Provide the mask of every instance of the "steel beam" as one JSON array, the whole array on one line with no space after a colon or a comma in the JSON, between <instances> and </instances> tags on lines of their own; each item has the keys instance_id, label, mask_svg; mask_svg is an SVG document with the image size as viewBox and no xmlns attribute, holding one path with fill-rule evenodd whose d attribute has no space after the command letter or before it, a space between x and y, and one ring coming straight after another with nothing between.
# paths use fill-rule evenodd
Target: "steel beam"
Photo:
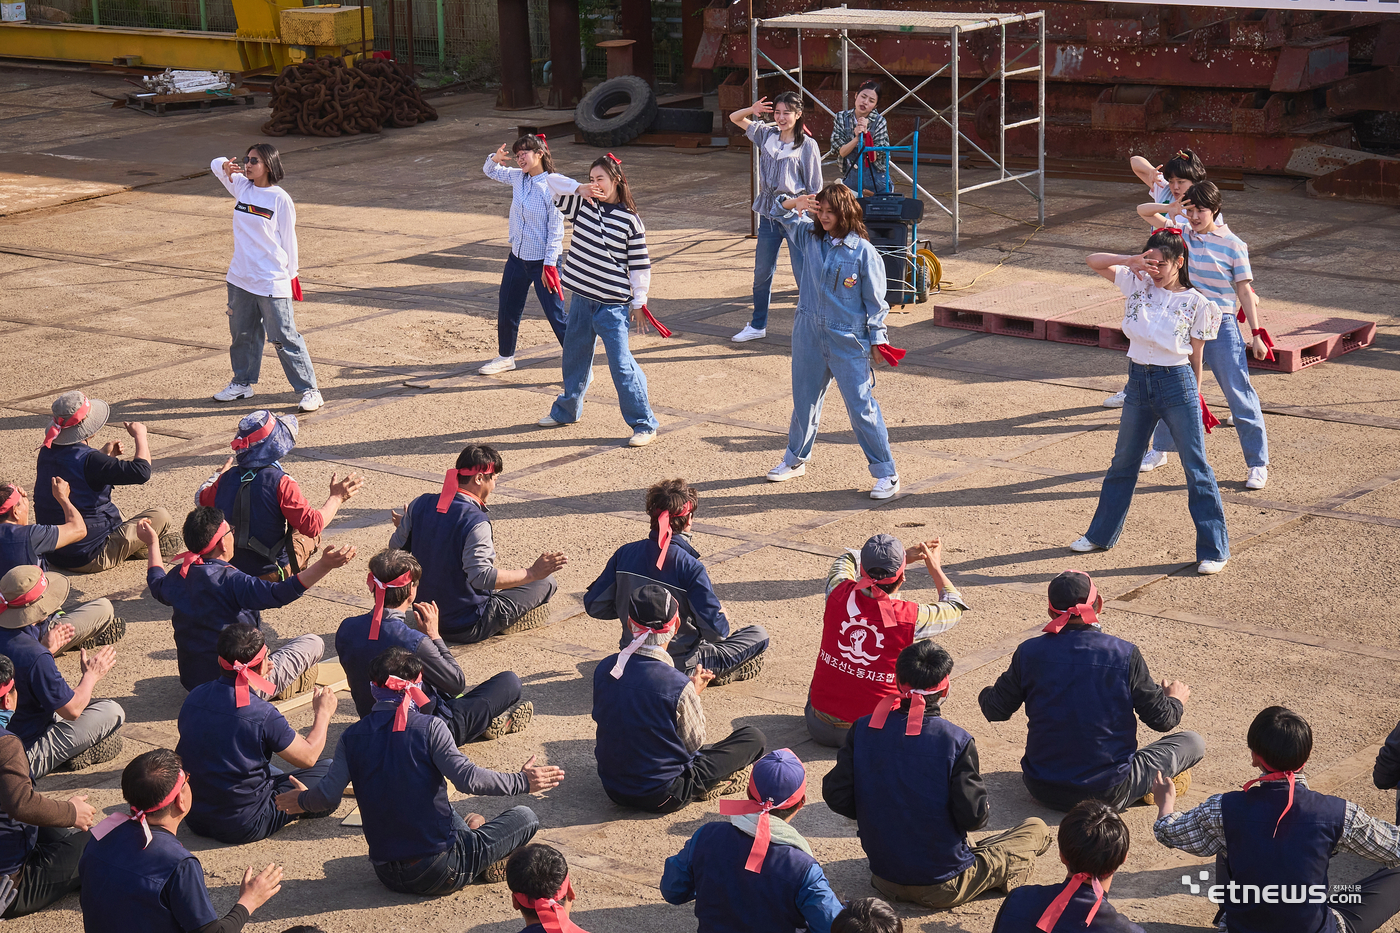
<instances>
[{"instance_id":1,"label":"steel beam","mask_svg":"<svg viewBox=\"0 0 1400 933\"><path fill-rule=\"evenodd\" d=\"M528 5L520 0L498 0L499 42L501 66L501 87L495 109L508 110L533 109L536 105L532 79Z\"/></svg>"},{"instance_id":2,"label":"steel beam","mask_svg":"<svg viewBox=\"0 0 1400 933\"><path fill-rule=\"evenodd\" d=\"M552 59L550 88L546 104L546 109L561 110L573 110L583 95L580 30L579 25L579 0L549 0L549 22L550 44Z\"/></svg>"},{"instance_id":3,"label":"steel beam","mask_svg":"<svg viewBox=\"0 0 1400 933\"><path fill-rule=\"evenodd\" d=\"M618 22L623 38L635 40L635 44L632 49L634 73L647 81L654 87L656 82L655 77L654 51L650 0L620 0L620 9Z\"/></svg>"}]
</instances>

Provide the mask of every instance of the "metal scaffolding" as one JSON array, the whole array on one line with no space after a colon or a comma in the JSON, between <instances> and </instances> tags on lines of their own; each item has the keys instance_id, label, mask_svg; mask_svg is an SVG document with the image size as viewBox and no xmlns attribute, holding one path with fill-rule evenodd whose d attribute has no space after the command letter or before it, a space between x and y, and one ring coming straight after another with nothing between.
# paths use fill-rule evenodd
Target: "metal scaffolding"
<instances>
[{"instance_id":1,"label":"metal scaffolding","mask_svg":"<svg viewBox=\"0 0 1400 933\"><path fill-rule=\"evenodd\" d=\"M1044 224L1045 82L1046 23L1044 11L1028 13L949 13L910 11L850 9L842 7L750 21L750 87L756 103L760 79L780 76L791 82L799 92L835 118L835 113L805 86L802 59L802 30L836 33L840 37L842 109L850 108L849 78L852 48L904 93L883 111L886 115L907 100L929 112L916 120L917 130L940 123L951 130L950 164L952 180L949 206L917 183L891 159L890 167L952 219L952 251L958 251L961 195L1014 181L1037 201L1039 224ZM885 68L851 33L911 33L948 37L951 57L947 63L910 87ZM967 98L995 80L1000 84L997 130L999 149L994 157L961 131L959 107ZM990 29L1000 31L999 66L964 94L960 91L959 60L962 35ZM1038 86L1036 116L1006 124L1006 78L1037 74ZM1037 169L1019 173L1007 172L1006 131L1030 125L1037 126ZM792 71L779 65L758 47L759 29L797 29L797 66ZM992 163L998 178L961 188L960 155L964 143ZM1037 22L1039 38L1007 62L1007 25ZM917 94L937 78L947 75L952 86L949 106L939 111ZM1037 55L1037 64L1015 67L1033 49ZM758 152L755 146L751 166L756 187L758 175ZM1037 180L1035 191L1026 184L1031 177ZM760 70L764 63L776 70L765 73Z\"/></svg>"}]
</instances>

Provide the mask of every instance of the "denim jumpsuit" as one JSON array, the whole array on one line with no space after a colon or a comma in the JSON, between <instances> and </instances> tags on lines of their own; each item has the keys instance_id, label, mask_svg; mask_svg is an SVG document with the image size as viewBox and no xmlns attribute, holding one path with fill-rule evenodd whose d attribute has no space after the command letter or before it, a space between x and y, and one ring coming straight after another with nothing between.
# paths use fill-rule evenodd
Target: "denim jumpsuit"
<instances>
[{"instance_id":1,"label":"denim jumpsuit","mask_svg":"<svg viewBox=\"0 0 1400 933\"><path fill-rule=\"evenodd\" d=\"M874 372L871 362L871 344L887 343L885 320L890 307L885 299L886 277L883 261L872 243L853 232L837 243L830 235L813 236L813 220L792 211L780 219L791 241L799 246L803 259L803 273L792 336L792 379L794 406L784 464L793 466L810 461L826 392L834 378L845 403L854 432L867 460L872 477L879 479L898 475L880 407L873 396Z\"/></svg>"}]
</instances>

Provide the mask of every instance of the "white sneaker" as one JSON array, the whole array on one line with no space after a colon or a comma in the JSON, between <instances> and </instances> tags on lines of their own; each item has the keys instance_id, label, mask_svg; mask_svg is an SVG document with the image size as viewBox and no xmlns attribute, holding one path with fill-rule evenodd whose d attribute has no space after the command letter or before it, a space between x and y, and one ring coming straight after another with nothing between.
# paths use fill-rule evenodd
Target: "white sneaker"
<instances>
[{"instance_id":1,"label":"white sneaker","mask_svg":"<svg viewBox=\"0 0 1400 933\"><path fill-rule=\"evenodd\" d=\"M869 495L871 499L881 500L891 498L900 491L900 481L898 475L891 477L882 477L877 479Z\"/></svg>"},{"instance_id":2,"label":"white sneaker","mask_svg":"<svg viewBox=\"0 0 1400 933\"><path fill-rule=\"evenodd\" d=\"M1227 426L1231 427L1235 426L1234 416L1231 414L1227 414L1219 419L1222 426Z\"/></svg>"},{"instance_id":3,"label":"white sneaker","mask_svg":"<svg viewBox=\"0 0 1400 933\"><path fill-rule=\"evenodd\" d=\"M771 482L782 482L803 476L806 471L806 464L802 463L795 466L790 466L783 462L771 470L766 475L766 479Z\"/></svg>"},{"instance_id":4,"label":"white sneaker","mask_svg":"<svg viewBox=\"0 0 1400 933\"><path fill-rule=\"evenodd\" d=\"M628 441L628 447L643 447L648 445L656 439L657 435L655 431L643 429L637 429Z\"/></svg>"},{"instance_id":5,"label":"white sneaker","mask_svg":"<svg viewBox=\"0 0 1400 933\"><path fill-rule=\"evenodd\" d=\"M309 413L320 409L325 404L321 394L318 390L313 388L306 391L301 398L298 407L299 411Z\"/></svg>"},{"instance_id":6,"label":"white sneaker","mask_svg":"<svg viewBox=\"0 0 1400 933\"><path fill-rule=\"evenodd\" d=\"M1245 484L1246 488L1255 490L1264 488L1268 481L1268 470L1267 466L1249 468L1248 477Z\"/></svg>"},{"instance_id":7,"label":"white sneaker","mask_svg":"<svg viewBox=\"0 0 1400 933\"><path fill-rule=\"evenodd\" d=\"M1142 459L1140 466L1140 472L1150 472L1167 463L1168 458L1167 453L1149 449Z\"/></svg>"},{"instance_id":8,"label":"white sneaker","mask_svg":"<svg viewBox=\"0 0 1400 933\"><path fill-rule=\"evenodd\" d=\"M766 337L766 328L762 329L757 329L750 325L745 325L745 327L730 339L734 342L746 342Z\"/></svg>"},{"instance_id":9,"label":"white sneaker","mask_svg":"<svg viewBox=\"0 0 1400 933\"><path fill-rule=\"evenodd\" d=\"M213 395L213 400L221 402L226 402L241 399L251 398L254 393L252 388L248 385L231 382L228 386Z\"/></svg>"},{"instance_id":10,"label":"white sneaker","mask_svg":"<svg viewBox=\"0 0 1400 933\"><path fill-rule=\"evenodd\" d=\"M1089 540L1087 536L1083 536L1078 539L1069 545L1070 550L1076 553L1087 553L1106 549Z\"/></svg>"},{"instance_id":11,"label":"white sneaker","mask_svg":"<svg viewBox=\"0 0 1400 933\"><path fill-rule=\"evenodd\" d=\"M536 424L541 427L550 428L560 426L561 424L548 415L546 415L538 420Z\"/></svg>"},{"instance_id":12,"label":"white sneaker","mask_svg":"<svg viewBox=\"0 0 1400 933\"><path fill-rule=\"evenodd\" d=\"M1212 575L1221 572L1227 565L1228 559L1219 561L1205 560L1198 563L1198 573L1202 575Z\"/></svg>"},{"instance_id":13,"label":"white sneaker","mask_svg":"<svg viewBox=\"0 0 1400 933\"><path fill-rule=\"evenodd\" d=\"M1102 403L1102 407L1120 409L1124 407L1126 398L1126 390L1122 390L1104 399Z\"/></svg>"},{"instance_id":14,"label":"white sneaker","mask_svg":"<svg viewBox=\"0 0 1400 933\"><path fill-rule=\"evenodd\" d=\"M498 356L480 367L477 372L482 375L493 375L514 370L516 369L516 364L513 356L509 357Z\"/></svg>"}]
</instances>

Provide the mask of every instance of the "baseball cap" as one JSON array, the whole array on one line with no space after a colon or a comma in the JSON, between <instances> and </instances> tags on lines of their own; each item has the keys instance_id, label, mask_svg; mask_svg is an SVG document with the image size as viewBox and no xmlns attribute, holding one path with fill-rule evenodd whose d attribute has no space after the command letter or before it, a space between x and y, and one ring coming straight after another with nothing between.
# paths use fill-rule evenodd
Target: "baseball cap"
<instances>
[{"instance_id":1,"label":"baseball cap","mask_svg":"<svg viewBox=\"0 0 1400 933\"><path fill-rule=\"evenodd\" d=\"M879 533L870 538L861 549L860 557L862 570L873 579L887 578L896 574L905 566L905 549L901 542L891 534Z\"/></svg>"},{"instance_id":2,"label":"baseball cap","mask_svg":"<svg viewBox=\"0 0 1400 933\"><path fill-rule=\"evenodd\" d=\"M789 799L806 785L806 774L804 765L790 749L785 748L770 752L754 763L750 779L751 784L755 791L753 795L758 801L779 804Z\"/></svg>"},{"instance_id":3,"label":"baseball cap","mask_svg":"<svg viewBox=\"0 0 1400 933\"><path fill-rule=\"evenodd\" d=\"M633 592L629 602L629 620L641 626L659 630L668 625L679 613L679 605L676 599L665 587L658 584L646 584Z\"/></svg>"},{"instance_id":4,"label":"baseball cap","mask_svg":"<svg viewBox=\"0 0 1400 933\"><path fill-rule=\"evenodd\" d=\"M1048 597L1050 606L1056 610L1063 611L1086 602L1089 597L1092 581L1088 575L1079 571L1066 570L1053 578L1048 587Z\"/></svg>"}]
</instances>

